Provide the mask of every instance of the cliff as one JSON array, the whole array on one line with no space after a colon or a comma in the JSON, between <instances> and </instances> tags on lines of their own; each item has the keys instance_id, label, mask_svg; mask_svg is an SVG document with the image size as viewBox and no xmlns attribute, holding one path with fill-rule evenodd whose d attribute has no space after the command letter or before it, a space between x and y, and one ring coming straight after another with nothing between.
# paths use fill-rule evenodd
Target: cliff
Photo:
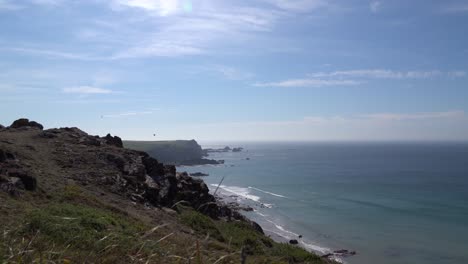
<instances>
[{"instance_id":1,"label":"cliff","mask_svg":"<svg viewBox=\"0 0 468 264\"><path fill-rule=\"evenodd\" d=\"M206 156L206 152L202 150L201 146L194 140L177 140L173 141L123 141L126 148L147 152L151 156L159 160L164 163L178 165L190 165L213 164L219 164L219 161L212 160L203 158Z\"/></svg>"},{"instance_id":2,"label":"cliff","mask_svg":"<svg viewBox=\"0 0 468 264\"><path fill-rule=\"evenodd\" d=\"M5 263L58 262L65 263L238 263L246 260L246 263L329 263L328 261L307 252L295 246L276 243L264 236L261 227L247 219L238 212L219 202L211 195L203 181L178 172L174 166L163 164L144 152L123 148L120 138L109 135L105 137L91 136L77 128L64 128L43 130L42 125L23 120L7 128L0 127L0 218L2 235L0 239L0 262Z\"/></svg>"}]
</instances>

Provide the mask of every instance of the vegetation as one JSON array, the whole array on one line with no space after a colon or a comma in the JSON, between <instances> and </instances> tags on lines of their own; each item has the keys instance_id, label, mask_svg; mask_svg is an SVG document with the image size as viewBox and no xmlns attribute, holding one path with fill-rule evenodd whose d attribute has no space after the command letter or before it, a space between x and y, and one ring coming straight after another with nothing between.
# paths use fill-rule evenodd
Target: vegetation
<instances>
[{"instance_id":1,"label":"vegetation","mask_svg":"<svg viewBox=\"0 0 468 264\"><path fill-rule=\"evenodd\" d=\"M174 222L152 226L145 222L100 202L77 186L66 186L63 191L36 204L31 204L26 199L15 199L5 196L2 205L20 206L21 210L9 215L3 215L0 219L5 224L2 228L0 242L0 263L7 263L208 263L240 263L242 258L246 258L246 263L325 263L321 259L297 247L273 242L270 238L264 236L244 222L229 222L212 219L188 207L182 206L177 207L178 212ZM190 232L177 232L181 227L170 230L167 226L180 224L194 231Z\"/></svg>"}]
</instances>

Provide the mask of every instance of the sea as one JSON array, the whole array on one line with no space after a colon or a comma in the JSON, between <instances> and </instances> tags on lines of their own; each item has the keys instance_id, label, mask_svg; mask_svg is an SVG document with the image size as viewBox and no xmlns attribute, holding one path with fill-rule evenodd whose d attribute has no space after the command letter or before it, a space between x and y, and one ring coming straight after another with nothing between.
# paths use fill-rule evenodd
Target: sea
<instances>
[{"instance_id":1,"label":"sea","mask_svg":"<svg viewBox=\"0 0 468 264\"><path fill-rule=\"evenodd\" d=\"M468 143L395 143L358 143L264 142L260 143L246 142L210 143L203 144L203 148L244 147L243 152L210 153L209 159L226 160L224 165L209 165L178 168L190 172L202 172L210 174L203 178L212 193L236 199L239 203L251 206L255 210L244 214L260 224L267 234L298 240L301 246L318 254L324 254L343 249L357 252L354 256L338 258L339 262L353 264L468 264Z\"/></svg>"}]
</instances>

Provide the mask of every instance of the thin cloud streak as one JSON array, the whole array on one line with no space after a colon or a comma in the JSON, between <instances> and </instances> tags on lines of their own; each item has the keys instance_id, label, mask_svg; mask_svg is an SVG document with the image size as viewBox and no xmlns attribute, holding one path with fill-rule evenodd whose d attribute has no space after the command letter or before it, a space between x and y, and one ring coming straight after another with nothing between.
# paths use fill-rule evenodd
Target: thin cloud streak
<instances>
[{"instance_id":1,"label":"thin cloud streak","mask_svg":"<svg viewBox=\"0 0 468 264\"><path fill-rule=\"evenodd\" d=\"M115 92L113 90L96 87L88 86L77 86L79 87L74 87L64 88L62 91L65 93L84 94L110 94Z\"/></svg>"},{"instance_id":2,"label":"thin cloud streak","mask_svg":"<svg viewBox=\"0 0 468 264\"><path fill-rule=\"evenodd\" d=\"M115 114L112 114L104 115L101 117L106 118L115 118L130 117L135 116L148 115L153 114L153 111L130 111L132 112L127 112Z\"/></svg>"},{"instance_id":3,"label":"thin cloud streak","mask_svg":"<svg viewBox=\"0 0 468 264\"><path fill-rule=\"evenodd\" d=\"M278 82L256 83L252 86L261 87L315 87L336 86L348 86L359 85L360 82L353 80L336 80L316 79L292 79Z\"/></svg>"},{"instance_id":4,"label":"thin cloud streak","mask_svg":"<svg viewBox=\"0 0 468 264\"><path fill-rule=\"evenodd\" d=\"M451 73L444 73L438 70L424 71L396 71L384 69L360 69L356 70L337 71L331 72L323 72L313 73L308 76L319 78L326 77L359 77L364 78L387 79L423 79L449 75Z\"/></svg>"}]
</instances>

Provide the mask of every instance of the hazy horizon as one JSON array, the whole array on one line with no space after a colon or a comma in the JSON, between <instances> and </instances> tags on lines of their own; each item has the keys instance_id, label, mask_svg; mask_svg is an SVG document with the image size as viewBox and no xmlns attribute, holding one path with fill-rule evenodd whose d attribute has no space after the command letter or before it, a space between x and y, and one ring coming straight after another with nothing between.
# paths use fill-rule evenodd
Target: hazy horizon
<instances>
[{"instance_id":1,"label":"hazy horizon","mask_svg":"<svg viewBox=\"0 0 468 264\"><path fill-rule=\"evenodd\" d=\"M316 142L435 141L468 142L468 26L468 2L464 0L439 1L337 0L257 0L253 1L177 0L91 0L83 1L61 0L0 0L0 124L7 126L16 119L24 117L40 122L46 127L78 127L91 134L115 134L127 140L150 140L195 139L199 141L311 141Z\"/></svg>"}]
</instances>

